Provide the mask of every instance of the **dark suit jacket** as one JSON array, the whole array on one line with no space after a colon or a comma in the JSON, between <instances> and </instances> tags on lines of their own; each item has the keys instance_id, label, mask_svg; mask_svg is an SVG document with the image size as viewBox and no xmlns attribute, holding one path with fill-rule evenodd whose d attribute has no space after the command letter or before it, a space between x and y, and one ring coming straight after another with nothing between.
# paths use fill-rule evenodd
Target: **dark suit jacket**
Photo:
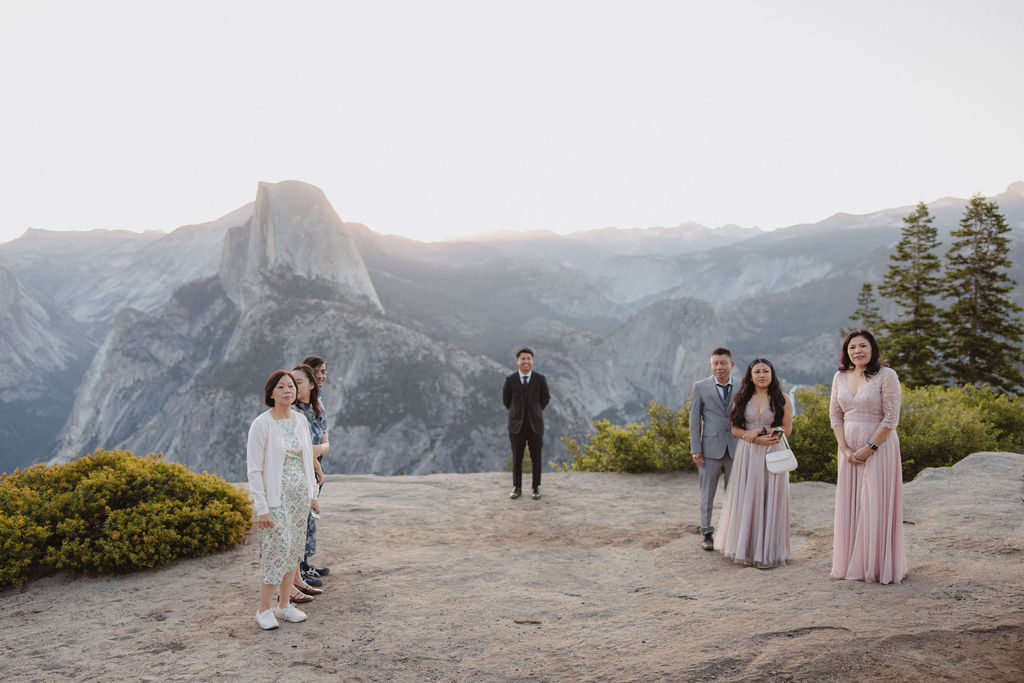
<instances>
[{"instance_id":1,"label":"dark suit jacket","mask_svg":"<svg viewBox=\"0 0 1024 683\"><path fill-rule=\"evenodd\" d=\"M550 396L546 380L544 376L536 372L532 372L529 383L524 392L518 371L506 377L503 388L502 395L503 402L508 411L508 433L516 434L521 431L524 419L528 419L531 427L538 435L543 434L544 425L543 420L543 410L549 402Z\"/></svg>"}]
</instances>

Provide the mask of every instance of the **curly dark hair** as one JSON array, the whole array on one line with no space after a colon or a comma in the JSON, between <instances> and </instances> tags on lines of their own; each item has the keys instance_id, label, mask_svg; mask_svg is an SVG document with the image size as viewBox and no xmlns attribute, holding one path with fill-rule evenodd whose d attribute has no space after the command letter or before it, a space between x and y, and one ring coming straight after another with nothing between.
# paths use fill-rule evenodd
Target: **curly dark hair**
<instances>
[{"instance_id":1,"label":"curly dark hair","mask_svg":"<svg viewBox=\"0 0 1024 683\"><path fill-rule=\"evenodd\" d=\"M753 367L758 364L766 364L772 372L772 379L768 388L768 392L771 409L774 413L773 426L781 426L783 420L785 407L785 396L782 391L778 376L772 363L764 358L756 358L749 363L743 378L741 385L730 413L731 424L742 429L746 429L745 416L745 410L748 403L755 392L755 388L752 378Z\"/></svg>"}]
</instances>

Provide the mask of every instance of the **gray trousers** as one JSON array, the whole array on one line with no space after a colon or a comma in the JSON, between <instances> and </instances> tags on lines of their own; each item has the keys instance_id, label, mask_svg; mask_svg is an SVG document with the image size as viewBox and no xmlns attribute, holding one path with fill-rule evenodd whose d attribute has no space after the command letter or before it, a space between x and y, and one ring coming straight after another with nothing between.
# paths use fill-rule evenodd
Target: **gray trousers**
<instances>
[{"instance_id":1,"label":"gray trousers","mask_svg":"<svg viewBox=\"0 0 1024 683\"><path fill-rule=\"evenodd\" d=\"M701 494L701 534L713 533L715 528L711 525L712 511L714 498L718 484L719 478L724 476L724 485L727 489L733 462L733 457L727 452L723 458L716 460L705 458L704 463L699 469L699 483Z\"/></svg>"}]
</instances>

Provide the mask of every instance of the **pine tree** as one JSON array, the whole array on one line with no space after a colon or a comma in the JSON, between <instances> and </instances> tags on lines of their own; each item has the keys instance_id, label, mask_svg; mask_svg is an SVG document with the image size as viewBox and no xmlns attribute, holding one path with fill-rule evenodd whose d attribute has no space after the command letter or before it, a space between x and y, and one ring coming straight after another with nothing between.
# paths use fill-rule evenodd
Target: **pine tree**
<instances>
[{"instance_id":1,"label":"pine tree","mask_svg":"<svg viewBox=\"0 0 1024 683\"><path fill-rule=\"evenodd\" d=\"M849 316L849 320L855 323L853 327L840 331L844 336L855 329L866 329L873 332L881 325L882 321L871 283L863 283L857 302L857 307L853 314Z\"/></svg>"},{"instance_id":2,"label":"pine tree","mask_svg":"<svg viewBox=\"0 0 1024 683\"><path fill-rule=\"evenodd\" d=\"M943 290L939 256L934 252L939 246L937 231L932 225L934 219L925 203L920 202L912 213L904 218L901 238L890 258L889 270L878 289L880 294L894 301L901 310L899 319L881 324L881 331L886 335L886 359L899 374L902 381L909 386L920 386L940 383L945 377L940 363L943 329L940 310L934 302Z\"/></svg>"},{"instance_id":3,"label":"pine tree","mask_svg":"<svg viewBox=\"0 0 1024 683\"><path fill-rule=\"evenodd\" d=\"M1024 379L1016 365L1021 359L1024 330L1018 315L1022 309L1007 298L1016 283L1006 272L1011 265L1009 257L1010 231L995 202L988 202L981 194L972 197L956 230L952 232L953 242L946 256L945 296L954 301L944 315L949 338L945 346L945 362L956 385L985 384L1009 392L1024 384Z\"/></svg>"}]
</instances>

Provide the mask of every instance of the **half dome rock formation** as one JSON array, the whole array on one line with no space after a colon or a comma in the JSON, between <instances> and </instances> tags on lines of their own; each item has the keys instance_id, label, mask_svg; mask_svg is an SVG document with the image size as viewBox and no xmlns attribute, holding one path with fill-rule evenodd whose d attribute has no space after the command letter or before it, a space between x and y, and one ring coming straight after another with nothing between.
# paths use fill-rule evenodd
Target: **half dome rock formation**
<instances>
[{"instance_id":1,"label":"half dome rock formation","mask_svg":"<svg viewBox=\"0 0 1024 683\"><path fill-rule=\"evenodd\" d=\"M350 297L363 300L381 313L383 308L352 236L320 188L297 181L284 181L277 183L259 182L252 218L249 222L230 231L226 238L219 273L226 292L234 302L244 308L260 296L262 279L292 276L329 283Z\"/></svg>"}]
</instances>

